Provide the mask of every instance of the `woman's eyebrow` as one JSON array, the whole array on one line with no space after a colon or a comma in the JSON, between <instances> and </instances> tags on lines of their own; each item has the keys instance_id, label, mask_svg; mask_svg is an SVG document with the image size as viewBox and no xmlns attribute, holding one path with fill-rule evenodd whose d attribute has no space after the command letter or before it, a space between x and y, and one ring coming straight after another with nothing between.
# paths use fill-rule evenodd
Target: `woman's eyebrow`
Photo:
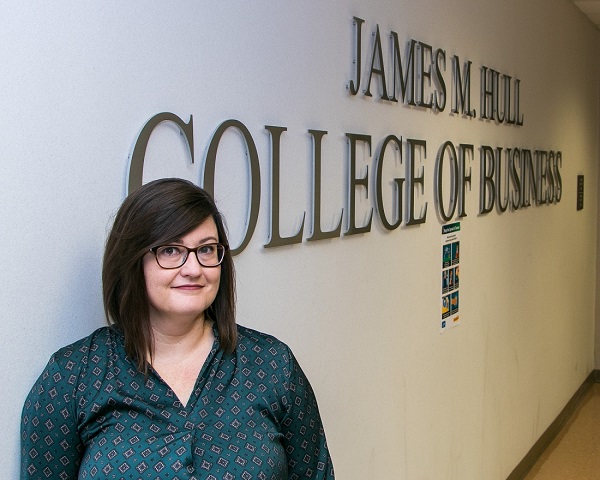
<instances>
[{"instance_id":1,"label":"woman's eyebrow","mask_svg":"<svg viewBox=\"0 0 600 480\"><path fill-rule=\"evenodd\" d=\"M218 243L218 238L211 235L210 236L199 239L198 245L201 245L207 243ZM181 238L177 238L173 240L170 243L183 245L183 239Z\"/></svg>"},{"instance_id":2,"label":"woman's eyebrow","mask_svg":"<svg viewBox=\"0 0 600 480\"><path fill-rule=\"evenodd\" d=\"M200 244L209 243L218 242L218 239L215 237L211 235L200 240L199 243Z\"/></svg>"}]
</instances>

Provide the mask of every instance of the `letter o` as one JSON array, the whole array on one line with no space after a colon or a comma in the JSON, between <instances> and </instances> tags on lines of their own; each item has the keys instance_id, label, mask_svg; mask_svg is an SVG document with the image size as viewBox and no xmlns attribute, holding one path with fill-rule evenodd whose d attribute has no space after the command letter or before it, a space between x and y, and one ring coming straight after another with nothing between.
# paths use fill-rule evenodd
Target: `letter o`
<instances>
[{"instance_id":1,"label":"letter o","mask_svg":"<svg viewBox=\"0 0 600 480\"><path fill-rule=\"evenodd\" d=\"M250 133L246 126L238 120L229 119L222 123L217 129L210 142L205 163L203 181L203 188L214 197L214 187L217 150L221 139L226 130L230 128L236 128L243 136L248 150L250 166L251 182L251 200L246 225L246 232L242 241L238 247L231 249L232 256L240 253L245 249L253 235L257 222L260 203L260 195L261 189L259 160L256 146Z\"/></svg>"},{"instance_id":2,"label":"letter o","mask_svg":"<svg viewBox=\"0 0 600 480\"><path fill-rule=\"evenodd\" d=\"M440 148L436 159L435 176L435 181L436 187L434 191L435 195L435 200L438 205L438 210L440 215L444 221L449 221L453 216L455 212L457 204L456 185L457 187L458 169L457 154L454 146L451 141L446 141ZM450 184L451 188L449 206L449 211L447 214L443 206L442 178L442 169L446 150L449 150L450 171L451 175Z\"/></svg>"}]
</instances>

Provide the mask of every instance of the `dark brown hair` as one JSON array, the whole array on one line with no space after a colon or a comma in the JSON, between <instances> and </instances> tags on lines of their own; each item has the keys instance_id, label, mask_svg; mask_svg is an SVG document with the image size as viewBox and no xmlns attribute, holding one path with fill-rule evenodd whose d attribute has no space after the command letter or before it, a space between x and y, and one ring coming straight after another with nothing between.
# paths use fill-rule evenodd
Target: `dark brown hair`
<instances>
[{"instance_id":1,"label":"dark brown hair","mask_svg":"<svg viewBox=\"0 0 600 480\"><path fill-rule=\"evenodd\" d=\"M133 192L126 198L116 215L112 229L108 237L104 255L102 273L103 303L108 323L116 325L124 335L126 352L136 363L141 372L147 373L146 355L153 353L153 338L149 321L149 303L143 269L143 258L153 246L171 242L186 235L210 217L215 221L220 243L228 244L222 217L210 195L201 188L186 180L171 178L152 181ZM231 254L228 247L221 268L220 284L216 297L206 313L217 325L220 347L227 352L233 352L237 342L237 331L235 323L235 272Z\"/></svg>"}]
</instances>

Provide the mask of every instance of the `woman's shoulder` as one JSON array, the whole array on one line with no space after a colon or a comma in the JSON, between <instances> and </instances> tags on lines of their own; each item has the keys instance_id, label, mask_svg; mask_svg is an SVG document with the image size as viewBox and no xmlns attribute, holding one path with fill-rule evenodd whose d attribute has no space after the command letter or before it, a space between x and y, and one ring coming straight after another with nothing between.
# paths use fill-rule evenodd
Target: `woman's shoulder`
<instances>
[{"instance_id":1,"label":"woman's shoulder","mask_svg":"<svg viewBox=\"0 0 600 480\"><path fill-rule=\"evenodd\" d=\"M79 389L83 378L89 370L88 365L105 367L111 362L106 360L110 357L114 338L116 331L110 327L104 327L96 330L89 335L61 348L51 355L45 367L31 391L28 402L33 398L38 398L46 392L54 392L70 398L74 398L75 391ZM84 381L84 387L80 391L86 390ZM52 398L44 400L51 402Z\"/></svg>"},{"instance_id":2,"label":"woman's shoulder","mask_svg":"<svg viewBox=\"0 0 600 480\"><path fill-rule=\"evenodd\" d=\"M112 348L116 332L113 327L100 327L87 336L80 339L57 350L51 357L50 364L55 363L70 365L77 365L86 364L90 356L93 355L100 357L105 357Z\"/></svg>"},{"instance_id":3,"label":"woman's shoulder","mask_svg":"<svg viewBox=\"0 0 600 480\"><path fill-rule=\"evenodd\" d=\"M237 327L239 342L240 343L262 346L272 346L275 348L281 348L286 349L288 348L286 344L274 336L257 330L252 328L246 327L238 324Z\"/></svg>"},{"instance_id":4,"label":"woman's shoulder","mask_svg":"<svg viewBox=\"0 0 600 480\"><path fill-rule=\"evenodd\" d=\"M290 348L283 342L274 336L245 326L237 325L238 337L237 349L241 352L254 356L266 359L281 359L286 363L288 363L292 354Z\"/></svg>"}]
</instances>

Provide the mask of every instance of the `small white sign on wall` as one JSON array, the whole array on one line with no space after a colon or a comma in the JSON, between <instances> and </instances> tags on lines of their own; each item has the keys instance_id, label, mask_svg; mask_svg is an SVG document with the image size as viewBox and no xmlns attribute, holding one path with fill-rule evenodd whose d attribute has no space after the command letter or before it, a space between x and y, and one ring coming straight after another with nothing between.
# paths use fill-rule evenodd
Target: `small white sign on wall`
<instances>
[{"instance_id":1,"label":"small white sign on wall","mask_svg":"<svg viewBox=\"0 0 600 480\"><path fill-rule=\"evenodd\" d=\"M459 280L460 276L459 272L460 254L460 222L455 223L442 226L441 271L441 310L440 331L441 333L459 324Z\"/></svg>"}]
</instances>

